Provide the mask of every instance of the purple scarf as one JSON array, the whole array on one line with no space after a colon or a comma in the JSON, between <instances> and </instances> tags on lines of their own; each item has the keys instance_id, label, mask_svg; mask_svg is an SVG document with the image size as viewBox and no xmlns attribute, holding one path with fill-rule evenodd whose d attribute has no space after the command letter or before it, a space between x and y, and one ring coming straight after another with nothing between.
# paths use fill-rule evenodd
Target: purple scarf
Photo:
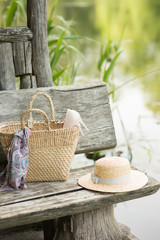
<instances>
[{"instance_id":1,"label":"purple scarf","mask_svg":"<svg viewBox=\"0 0 160 240\"><path fill-rule=\"evenodd\" d=\"M0 173L0 191L11 190L18 189L19 187L22 188L26 188L25 182L25 178L27 174L29 157L28 140L31 134L31 130L25 126L24 130L20 129L15 132L14 137L9 147L8 154L7 159L8 157L8 163L6 167L2 173Z\"/></svg>"}]
</instances>

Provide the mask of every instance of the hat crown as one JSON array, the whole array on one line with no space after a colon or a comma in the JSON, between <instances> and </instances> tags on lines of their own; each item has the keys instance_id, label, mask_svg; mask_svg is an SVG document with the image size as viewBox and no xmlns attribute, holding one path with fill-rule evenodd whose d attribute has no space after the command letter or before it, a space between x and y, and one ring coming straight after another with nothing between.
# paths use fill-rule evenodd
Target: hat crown
<instances>
[{"instance_id":1,"label":"hat crown","mask_svg":"<svg viewBox=\"0 0 160 240\"><path fill-rule=\"evenodd\" d=\"M130 167L130 163L129 163L128 159L121 157L105 157L103 158L102 158L97 161L96 162L94 170L94 173L97 177L102 178L116 178L124 176L129 174L131 169Z\"/></svg>"}]
</instances>

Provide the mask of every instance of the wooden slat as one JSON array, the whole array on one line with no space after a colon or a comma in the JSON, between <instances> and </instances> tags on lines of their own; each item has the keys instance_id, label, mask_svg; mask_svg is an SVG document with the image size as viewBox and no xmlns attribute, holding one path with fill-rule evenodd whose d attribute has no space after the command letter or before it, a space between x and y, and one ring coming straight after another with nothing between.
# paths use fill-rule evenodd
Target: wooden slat
<instances>
[{"instance_id":1,"label":"wooden slat","mask_svg":"<svg viewBox=\"0 0 160 240\"><path fill-rule=\"evenodd\" d=\"M28 42L24 42L24 54L26 63L25 66L25 73L28 74L28 73L32 73L32 61L31 63L32 55L32 46L30 41L26 41Z\"/></svg>"},{"instance_id":2,"label":"wooden slat","mask_svg":"<svg viewBox=\"0 0 160 240\"><path fill-rule=\"evenodd\" d=\"M31 39L32 39L33 34L32 34L31 30L27 27L0 27L0 42L12 42L23 41L27 41Z\"/></svg>"},{"instance_id":3,"label":"wooden slat","mask_svg":"<svg viewBox=\"0 0 160 240\"><path fill-rule=\"evenodd\" d=\"M31 44L28 40L28 42L16 42L12 44L13 51L13 55L15 70L15 74L17 77L20 76L30 74L32 73L31 54L32 56L31 49Z\"/></svg>"},{"instance_id":4,"label":"wooden slat","mask_svg":"<svg viewBox=\"0 0 160 240\"><path fill-rule=\"evenodd\" d=\"M0 192L0 206L8 205L8 204L21 202L27 200L35 199L43 197L52 196L70 191L74 191L82 188L77 184L77 179L81 176L86 174L89 172L93 171L93 167L86 167L78 170L72 170L69 177L67 181L46 182L29 183L27 183L27 189L25 190L11 191L4 192Z\"/></svg>"},{"instance_id":5,"label":"wooden slat","mask_svg":"<svg viewBox=\"0 0 160 240\"><path fill-rule=\"evenodd\" d=\"M25 76L20 76L20 89L26 89L33 88L37 88L36 79L36 77L32 75L23 75Z\"/></svg>"},{"instance_id":6,"label":"wooden slat","mask_svg":"<svg viewBox=\"0 0 160 240\"><path fill-rule=\"evenodd\" d=\"M116 140L110 107L108 97L107 89L105 84L100 82L100 83L78 86L67 86L48 88L31 89L12 91L6 91L0 92L0 122L11 121L15 121L19 120L21 115L24 110L28 108L29 101L33 94L40 91L47 93L52 98L55 109L55 119L64 119L66 114L67 108L73 109L79 112L84 122L90 131L88 132L84 131L85 137L80 136L78 145L77 149L77 153L84 152L100 150L104 149L113 148L116 144ZM34 107L42 109L50 116L49 105L44 97L38 97L35 102ZM2 155L1 153L0 159L2 159Z\"/></svg>"},{"instance_id":7,"label":"wooden slat","mask_svg":"<svg viewBox=\"0 0 160 240\"><path fill-rule=\"evenodd\" d=\"M0 206L17 203L19 202L31 200L40 198L45 197L54 196L68 192L74 192L83 188L77 184L77 180L82 176L90 172L93 172L94 167L93 166L89 166L89 167L71 170L70 176L69 177L67 181L44 182L31 183L27 183L27 188L25 191L20 189L21 190L16 191L6 192L0 192ZM153 192L159 185L160 187L160 183L152 178L150 177L149 176L149 181L147 185L147 188L154 187ZM144 191L141 188L142 192Z\"/></svg>"},{"instance_id":8,"label":"wooden slat","mask_svg":"<svg viewBox=\"0 0 160 240\"><path fill-rule=\"evenodd\" d=\"M105 193L101 193L90 191L77 187L77 184L74 178L76 178L76 174L78 174L77 177L85 171L83 170L77 170L74 174L72 188L72 192L66 181L64 185L65 192L63 191L56 195L54 192L54 186L52 190L53 195L43 197L41 193L39 198L30 200L27 198L21 202L2 206L0 208L0 229L3 229L20 225L38 222L45 220L52 219L65 216L87 211L102 207L121 202L149 195L155 193L160 187L160 183L153 178L149 177L149 181L147 185L140 189L133 191L121 193L111 194ZM7 199L2 197L6 194L0 193L1 203ZM19 192L15 191L11 193L13 198ZM47 188L51 187L49 184ZM73 190L75 186L75 192ZM73 178L71 176L70 180ZM70 181L69 185L72 183Z\"/></svg>"},{"instance_id":9,"label":"wooden slat","mask_svg":"<svg viewBox=\"0 0 160 240\"><path fill-rule=\"evenodd\" d=\"M15 71L13 61L12 48L12 44L10 43L4 43L0 42L0 90L7 90L16 89L15 78Z\"/></svg>"}]
</instances>

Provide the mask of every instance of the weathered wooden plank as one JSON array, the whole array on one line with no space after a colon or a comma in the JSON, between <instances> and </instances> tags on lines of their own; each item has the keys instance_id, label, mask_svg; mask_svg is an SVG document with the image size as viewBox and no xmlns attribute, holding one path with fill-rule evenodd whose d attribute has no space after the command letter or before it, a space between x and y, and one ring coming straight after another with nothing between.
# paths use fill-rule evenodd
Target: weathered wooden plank
<instances>
[{"instance_id":1,"label":"weathered wooden plank","mask_svg":"<svg viewBox=\"0 0 160 240\"><path fill-rule=\"evenodd\" d=\"M100 150L104 149L113 148L116 144L116 140L110 107L108 97L107 89L105 84L101 82L97 84L92 84L84 86L66 86L49 88L31 89L21 90L6 92L0 92L0 122L12 121L16 121L20 119L21 114L28 108L29 102L34 93L41 91L47 93L52 98L55 109L55 119L64 119L66 114L67 108L73 109L79 112L86 125L90 131L88 132L84 131L85 137L80 136L78 145L77 149L77 153ZM44 97L38 97L35 102L34 107L39 108L43 110L50 116L49 105Z\"/></svg>"},{"instance_id":2,"label":"weathered wooden plank","mask_svg":"<svg viewBox=\"0 0 160 240\"><path fill-rule=\"evenodd\" d=\"M36 77L33 75L32 74L31 81L31 88L37 88L37 84Z\"/></svg>"},{"instance_id":3,"label":"weathered wooden plank","mask_svg":"<svg viewBox=\"0 0 160 240\"><path fill-rule=\"evenodd\" d=\"M86 168L81 168L77 170L71 170L70 175L67 181L46 182L29 183L27 183L27 187L26 191L22 190L11 192L0 192L0 206L7 205L13 203L17 203L23 201L40 198L43 197L51 196L64 193L67 191L69 192L81 189L83 188L77 184L77 179L81 176L86 174L91 171L93 171L93 167L84 167Z\"/></svg>"},{"instance_id":4,"label":"weathered wooden plank","mask_svg":"<svg viewBox=\"0 0 160 240\"><path fill-rule=\"evenodd\" d=\"M155 193L160 187L160 183L150 177L147 185L140 189L128 192L119 193L111 194L105 193L101 193L90 191L84 189L80 189L72 192L68 192L61 194L56 195L47 197L42 197L37 199L24 201L22 202L1 206L0 209L1 214L0 217L0 230L11 227L23 225L38 222L45 220L53 219L69 215L72 215L92 210L103 207L109 206L109 205L141 197L149 195ZM14 191L13 196L18 192ZM3 197L3 193L0 193L1 197Z\"/></svg>"},{"instance_id":5,"label":"weathered wooden plank","mask_svg":"<svg viewBox=\"0 0 160 240\"><path fill-rule=\"evenodd\" d=\"M20 77L20 89L27 89L32 88L32 78L31 80L32 76L30 75L24 75Z\"/></svg>"},{"instance_id":6,"label":"weathered wooden plank","mask_svg":"<svg viewBox=\"0 0 160 240\"><path fill-rule=\"evenodd\" d=\"M33 88L37 88L36 79L36 77L32 75L22 75L24 76L20 76L20 89L26 89Z\"/></svg>"},{"instance_id":7,"label":"weathered wooden plank","mask_svg":"<svg viewBox=\"0 0 160 240\"><path fill-rule=\"evenodd\" d=\"M12 42L23 41L27 41L31 39L32 39L33 34L32 34L31 30L27 27L1 27L0 30L0 42Z\"/></svg>"},{"instance_id":8,"label":"weathered wooden plank","mask_svg":"<svg viewBox=\"0 0 160 240\"><path fill-rule=\"evenodd\" d=\"M13 55L15 70L15 74L17 77L22 75L31 74L32 72L31 55L31 44L28 40L28 42L17 42L12 44L13 48Z\"/></svg>"},{"instance_id":9,"label":"weathered wooden plank","mask_svg":"<svg viewBox=\"0 0 160 240\"><path fill-rule=\"evenodd\" d=\"M47 32L47 8L46 6L47 2L46 0L42 0L36 1L28 0L27 3L27 11L28 27L32 30L33 34L32 43L32 59L33 73L36 77L37 79L37 83L38 87L46 87L53 86L51 70L50 65L48 49Z\"/></svg>"},{"instance_id":10,"label":"weathered wooden plank","mask_svg":"<svg viewBox=\"0 0 160 240\"><path fill-rule=\"evenodd\" d=\"M12 44L10 43L4 43L0 42L0 90L7 90L16 89L15 78L15 71L13 61L12 48Z\"/></svg>"},{"instance_id":11,"label":"weathered wooden plank","mask_svg":"<svg viewBox=\"0 0 160 240\"><path fill-rule=\"evenodd\" d=\"M28 188L24 191L25 190L21 190L12 192L0 192L0 206L2 206L16 203L24 201L27 201L44 197L56 196L57 195L63 194L67 192L73 192L77 191L82 190L82 187L77 184L77 180L82 176L90 172L93 172L94 166L90 166L88 167L71 170L69 178L65 181L47 182L29 183L27 183ZM154 179L150 177L147 185L138 191L141 191L141 194L145 194L146 190L144 192L144 188L151 189L156 192L159 187L160 187L160 183ZM134 190L135 198L137 196L135 191ZM116 194L112 194L113 196Z\"/></svg>"},{"instance_id":12,"label":"weathered wooden plank","mask_svg":"<svg viewBox=\"0 0 160 240\"><path fill-rule=\"evenodd\" d=\"M32 60L31 62L32 56L32 46L30 41L26 42L24 42L24 49L25 63L25 73L27 74L32 73Z\"/></svg>"},{"instance_id":13,"label":"weathered wooden plank","mask_svg":"<svg viewBox=\"0 0 160 240\"><path fill-rule=\"evenodd\" d=\"M12 44L13 48L13 55L15 70L15 75L17 76L24 75L25 73L25 62L24 51L24 47L23 42L17 42L19 43L14 43Z\"/></svg>"}]
</instances>

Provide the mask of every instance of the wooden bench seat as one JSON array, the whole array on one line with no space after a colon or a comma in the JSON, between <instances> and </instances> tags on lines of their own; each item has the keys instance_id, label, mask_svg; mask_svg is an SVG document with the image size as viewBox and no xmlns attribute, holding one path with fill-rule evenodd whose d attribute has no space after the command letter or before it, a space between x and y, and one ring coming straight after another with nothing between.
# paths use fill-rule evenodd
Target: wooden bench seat
<instances>
[{"instance_id":1,"label":"wooden bench seat","mask_svg":"<svg viewBox=\"0 0 160 240\"><path fill-rule=\"evenodd\" d=\"M27 183L28 189L11 192L6 192L0 193L0 213L1 211L0 220L0 230L7 228L38 222L50 219L53 219L92 210L109 205L153 194L160 188L160 183L153 178L149 176L149 181L147 185L140 189L128 192L118 193L113 194L111 193L100 193L92 191L87 190L83 188L77 184L77 179L81 176L89 172L93 171L93 167L88 167L79 169L72 170L69 178L67 181L34 183Z\"/></svg>"},{"instance_id":2,"label":"wooden bench seat","mask_svg":"<svg viewBox=\"0 0 160 240\"><path fill-rule=\"evenodd\" d=\"M55 219L63 217L70 215L75 215L81 213L87 212L91 210L93 211L100 208L104 209L113 204L149 195L155 193L160 187L160 183L153 178L149 177L149 181L147 185L142 188L138 190L128 192L111 194L105 193L100 193L92 191L86 190L81 187L77 184L77 179L81 176L89 172L93 171L93 167L88 167L84 168L78 169L72 171L68 180L64 182L54 182L32 183L27 183L28 189L26 190L22 190L11 192L6 192L0 193L0 230L13 227L47 220L51 219ZM110 218L110 223L113 223L113 216L108 214L106 218ZM109 230L106 225L106 231L110 231ZM117 225L118 228L118 222Z\"/></svg>"}]
</instances>

